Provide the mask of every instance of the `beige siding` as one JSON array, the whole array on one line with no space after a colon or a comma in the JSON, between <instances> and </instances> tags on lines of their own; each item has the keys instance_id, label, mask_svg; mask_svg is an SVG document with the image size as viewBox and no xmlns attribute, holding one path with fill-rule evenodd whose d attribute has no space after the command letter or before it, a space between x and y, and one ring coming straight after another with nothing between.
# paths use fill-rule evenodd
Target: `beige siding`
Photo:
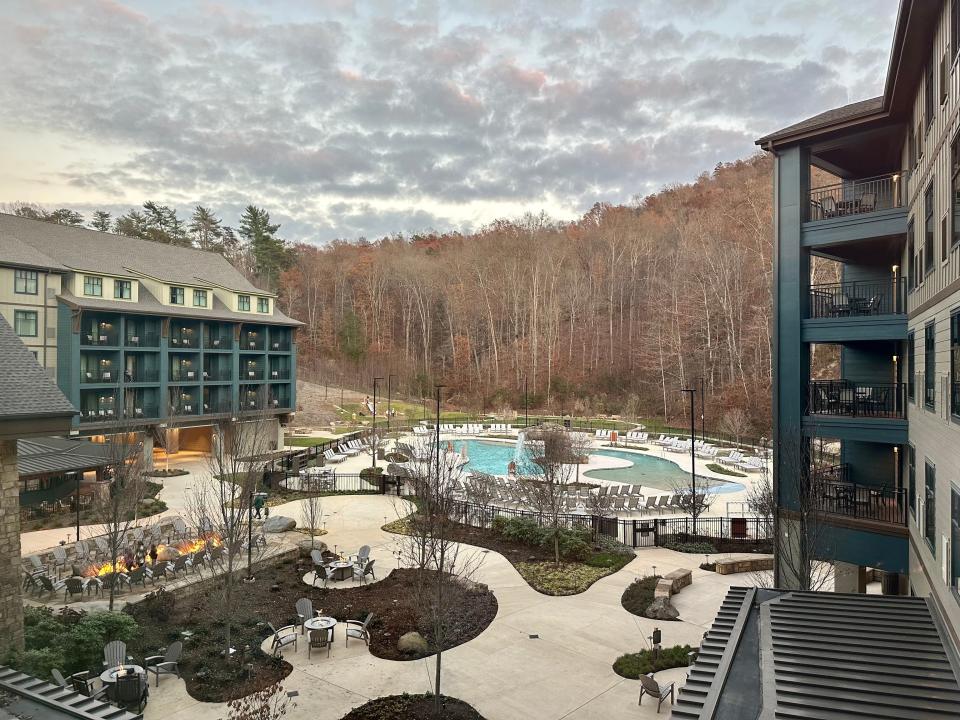
<instances>
[{"instance_id":1,"label":"beige siding","mask_svg":"<svg viewBox=\"0 0 960 720\"><path fill-rule=\"evenodd\" d=\"M61 275L37 270L37 295L21 294L15 293L15 269L4 267L0 269L0 312L11 326L15 327L15 316L17 310L37 312L37 337L21 337L22 342L32 351L36 353L38 361L54 377L57 359L57 345L56 330L57 304L56 295L61 291Z\"/></svg>"}]
</instances>

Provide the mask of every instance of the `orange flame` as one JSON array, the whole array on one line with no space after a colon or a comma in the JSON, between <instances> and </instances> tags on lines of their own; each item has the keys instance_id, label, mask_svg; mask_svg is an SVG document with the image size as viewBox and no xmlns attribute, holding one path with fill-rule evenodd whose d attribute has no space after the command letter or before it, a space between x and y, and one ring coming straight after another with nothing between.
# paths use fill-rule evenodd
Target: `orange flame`
<instances>
[{"instance_id":1,"label":"orange flame","mask_svg":"<svg viewBox=\"0 0 960 720\"><path fill-rule=\"evenodd\" d=\"M188 555L209 547L221 547L223 543L221 537L215 533L210 533L191 540L187 540L171 545L161 544L157 545L158 560L163 559L173 559L182 555ZM86 577L101 577L114 572L127 573L129 569L123 558L118 558L116 566L109 562L98 564L93 564L87 567L83 574ZM148 556L145 560L147 565L153 564Z\"/></svg>"}]
</instances>

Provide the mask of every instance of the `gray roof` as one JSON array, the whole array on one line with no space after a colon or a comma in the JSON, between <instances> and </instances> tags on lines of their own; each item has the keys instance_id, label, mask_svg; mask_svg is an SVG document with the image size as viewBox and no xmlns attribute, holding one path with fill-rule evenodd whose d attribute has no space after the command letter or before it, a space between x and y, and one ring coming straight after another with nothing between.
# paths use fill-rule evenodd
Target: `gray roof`
<instances>
[{"instance_id":1,"label":"gray roof","mask_svg":"<svg viewBox=\"0 0 960 720\"><path fill-rule=\"evenodd\" d=\"M912 597L731 588L673 711L673 717L706 719L771 717L834 720L862 717L881 718L957 718L960 699L956 651L941 636L932 608L925 599Z\"/></svg>"},{"instance_id":2,"label":"gray roof","mask_svg":"<svg viewBox=\"0 0 960 720\"><path fill-rule=\"evenodd\" d=\"M115 463L118 457L109 444L95 443L87 439L75 438L68 439L58 438L36 438L28 440L19 438L17 448L18 452L17 459L18 474L22 478L40 475L59 474L90 470L108 466Z\"/></svg>"},{"instance_id":3,"label":"gray roof","mask_svg":"<svg viewBox=\"0 0 960 720\"><path fill-rule=\"evenodd\" d=\"M0 664L0 690L13 701L6 707L18 717L27 717L36 720L139 720L143 716L115 707L105 700L92 700L74 691L20 672Z\"/></svg>"},{"instance_id":4,"label":"gray roof","mask_svg":"<svg viewBox=\"0 0 960 720\"><path fill-rule=\"evenodd\" d=\"M63 272L67 271L64 266L36 248L20 240L15 236L0 232L0 254L3 264Z\"/></svg>"},{"instance_id":5,"label":"gray roof","mask_svg":"<svg viewBox=\"0 0 960 720\"><path fill-rule=\"evenodd\" d=\"M884 97L880 96L828 110L760 138L755 143L759 145L763 145L770 141L774 142L800 133L804 133L873 114L883 109L884 103Z\"/></svg>"},{"instance_id":6,"label":"gray roof","mask_svg":"<svg viewBox=\"0 0 960 720\"><path fill-rule=\"evenodd\" d=\"M95 271L110 275L131 276L141 273L170 283L196 285L198 281L219 285L239 292L268 293L255 287L222 256L217 253L175 246L88 229L24 218L7 214L0 214L0 258L6 258L10 247L17 242L24 244L70 269Z\"/></svg>"},{"instance_id":7,"label":"gray roof","mask_svg":"<svg viewBox=\"0 0 960 720\"><path fill-rule=\"evenodd\" d=\"M9 420L21 417L56 416L71 416L75 414L74 408L15 333L3 316L0 316L0 419Z\"/></svg>"}]
</instances>

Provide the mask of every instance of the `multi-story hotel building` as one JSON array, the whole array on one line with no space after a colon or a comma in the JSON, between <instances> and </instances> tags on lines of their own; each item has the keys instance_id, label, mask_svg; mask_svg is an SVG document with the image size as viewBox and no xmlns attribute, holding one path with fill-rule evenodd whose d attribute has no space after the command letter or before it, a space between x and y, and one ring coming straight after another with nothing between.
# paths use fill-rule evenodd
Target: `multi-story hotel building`
<instances>
[{"instance_id":1,"label":"multi-story hotel building","mask_svg":"<svg viewBox=\"0 0 960 720\"><path fill-rule=\"evenodd\" d=\"M759 139L758 144L775 156L776 326L774 421L776 485L781 512L781 533L798 533L797 519L810 501L828 526L819 550L835 564L837 590L863 591L868 575L881 571L885 592L926 596L951 629L955 646L960 638L960 280L960 2L956 0L902 0L883 95L826 112ZM813 348L829 345L839 349L839 373L827 380L810 365ZM819 257L841 264L840 283L813 283L811 269ZM778 562L779 586L792 586L788 563ZM817 497L804 500L808 483Z\"/></svg>"},{"instance_id":2,"label":"multi-story hotel building","mask_svg":"<svg viewBox=\"0 0 960 720\"><path fill-rule=\"evenodd\" d=\"M275 294L256 288L222 256L212 253L0 214L0 312L78 411L74 419L74 432L87 436L109 432L123 420L159 432L175 426L173 446L208 449L212 424L217 418L253 416L267 421L279 444L280 421L295 409L296 365L295 321L278 310Z\"/></svg>"}]
</instances>

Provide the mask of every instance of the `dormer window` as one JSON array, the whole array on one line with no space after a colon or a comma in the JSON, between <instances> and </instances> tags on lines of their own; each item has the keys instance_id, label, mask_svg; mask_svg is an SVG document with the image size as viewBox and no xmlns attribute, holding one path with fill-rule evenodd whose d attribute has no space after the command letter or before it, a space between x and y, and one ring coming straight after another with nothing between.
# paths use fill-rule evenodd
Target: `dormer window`
<instances>
[{"instance_id":1,"label":"dormer window","mask_svg":"<svg viewBox=\"0 0 960 720\"><path fill-rule=\"evenodd\" d=\"M195 289L193 292L193 307L207 307L208 303L208 298L206 290Z\"/></svg>"},{"instance_id":2,"label":"dormer window","mask_svg":"<svg viewBox=\"0 0 960 720\"><path fill-rule=\"evenodd\" d=\"M270 313L270 303L269 298L258 297L257 300L257 312L262 313Z\"/></svg>"},{"instance_id":3,"label":"dormer window","mask_svg":"<svg viewBox=\"0 0 960 720\"><path fill-rule=\"evenodd\" d=\"M85 296L102 297L102 286L103 282L101 277L85 275L84 277L83 290Z\"/></svg>"},{"instance_id":4,"label":"dormer window","mask_svg":"<svg viewBox=\"0 0 960 720\"><path fill-rule=\"evenodd\" d=\"M131 281L125 280L114 280L114 295L115 299L131 300L132 295L132 285Z\"/></svg>"},{"instance_id":5,"label":"dormer window","mask_svg":"<svg viewBox=\"0 0 960 720\"><path fill-rule=\"evenodd\" d=\"M170 288L170 304L177 305L184 305L185 292L183 287L178 287L174 286Z\"/></svg>"},{"instance_id":6,"label":"dormer window","mask_svg":"<svg viewBox=\"0 0 960 720\"><path fill-rule=\"evenodd\" d=\"M251 307L251 299L249 295L238 295L237 297L238 311L250 311Z\"/></svg>"}]
</instances>

